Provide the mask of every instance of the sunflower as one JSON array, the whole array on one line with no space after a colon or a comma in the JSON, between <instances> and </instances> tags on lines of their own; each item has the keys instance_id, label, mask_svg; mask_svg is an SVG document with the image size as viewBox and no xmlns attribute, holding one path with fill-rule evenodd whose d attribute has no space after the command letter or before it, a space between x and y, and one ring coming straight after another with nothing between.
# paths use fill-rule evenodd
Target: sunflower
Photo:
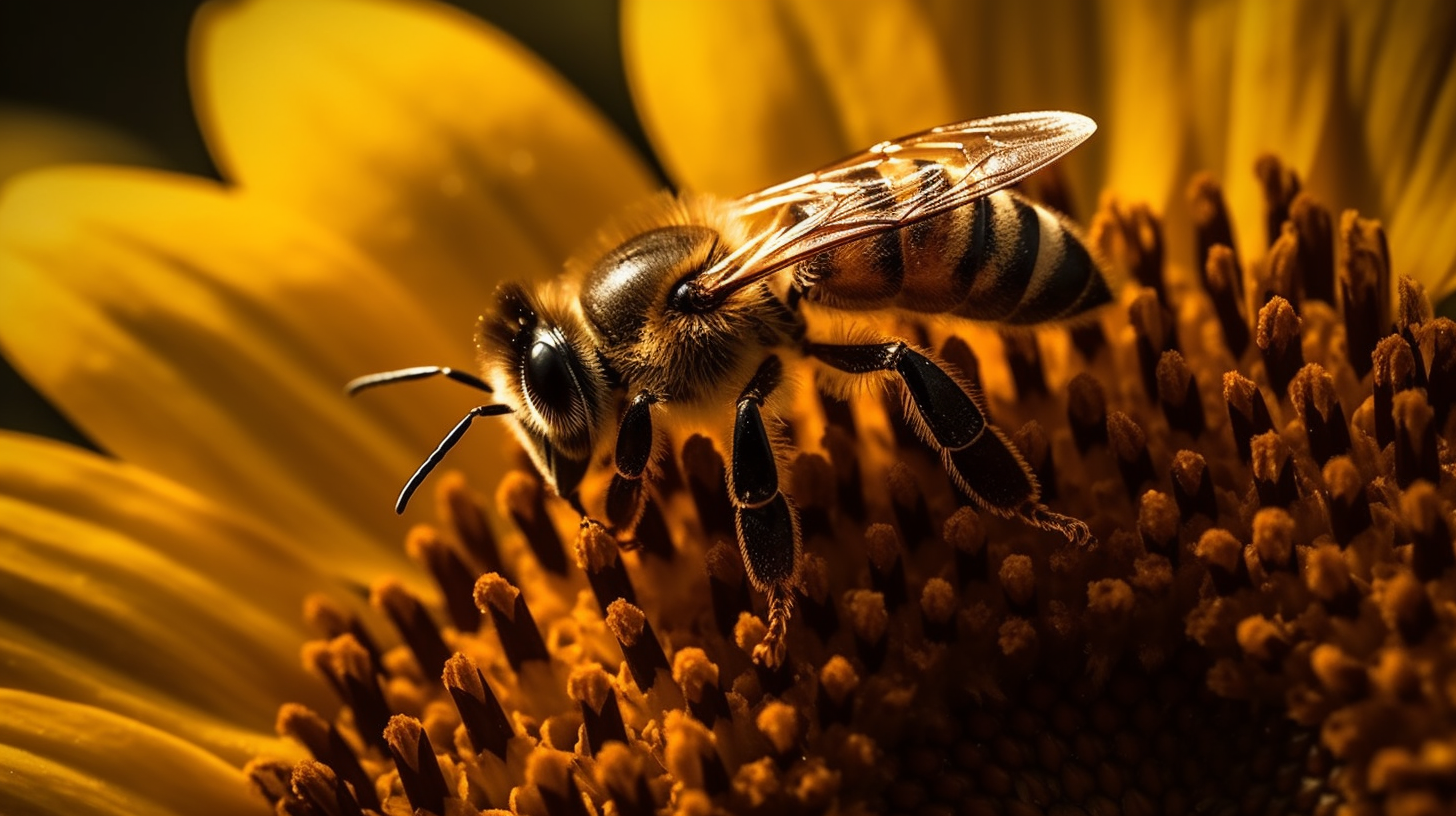
<instances>
[{"instance_id":1,"label":"sunflower","mask_svg":"<svg viewBox=\"0 0 1456 816\"><path fill-rule=\"evenodd\" d=\"M761 671L746 656L764 625L732 550L720 543L722 460L711 439L685 439L635 552L620 553L548 495L496 429L478 428L451 456L465 474L439 479L434 510L418 500L404 527L388 512L393 492L461 411L420 385L349 403L337 386L365 371L463 359L476 314L501 279L544 280L607 219L658 186L644 162L579 95L515 42L461 12L420 3L254 0L205 6L194 27L192 62L200 122L225 183L128 168L64 167L20 178L0 198L0 344L19 370L116 459L14 434L3 436L4 803L17 812L431 812L764 809L1164 810L1238 806L1439 812L1453 786L1451 465L1448 438L1456 333L1429 309L1456 288L1456 212L1441 195L1456 183L1453 11L1441 3L1331 9L1324 4L1068 5L627 3L622 11L626 66L645 131L674 184L732 196L776 182L887 137L981 114L1042 108L1080 110L1101 122L1101 136L1032 188L1090 223L1089 237L1133 280L1120 306L1097 326L1028 338L928 328L924 340L984 383L993 414L1037 471L1055 508L1087 518L1103 543L1087 553L968 509L876 405L815 404L794 418L826 429L793 463L793 491L811 538L788 671Z\"/></svg>"}]
</instances>

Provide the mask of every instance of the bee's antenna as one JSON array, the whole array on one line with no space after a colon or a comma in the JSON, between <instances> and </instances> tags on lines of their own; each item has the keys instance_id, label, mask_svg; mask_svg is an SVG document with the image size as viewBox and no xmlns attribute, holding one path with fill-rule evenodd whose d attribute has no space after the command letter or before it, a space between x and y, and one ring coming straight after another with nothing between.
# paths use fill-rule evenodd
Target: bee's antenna
<instances>
[{"instance_id":1,"label":"bee's antenna","mask_svg":"<svg viewBox=\"0 0 1456 816\"><path fill-rule=\"evenodd\" d=\"M395 508L397 514L402 514L416 489L464 434L476 417L502 415L512 412L509 406L499 404L478 406L470 410L464 417L445 437L415 472L403 488L397 500ZM384 375L372 375L378 377L401 372L389 372ZM411 379L415 377L402 377L399 379ZM429 373L443 373L449 369L443 371Z\"/></svg>"},{"instance_id":2,"label":"bee's antenna","mask_svg":"<svg viewBox=\"0 0 1456 816\"><path fill-rule=\"evenodd\" d=\"M461 370L440 366L419 366L365 375L357 378L345 384L345 392L351 396L372 387L406 381L426 378L439 375L488 393L493 393L493 389L480 378Z\"/></svg>"}]
</instances>

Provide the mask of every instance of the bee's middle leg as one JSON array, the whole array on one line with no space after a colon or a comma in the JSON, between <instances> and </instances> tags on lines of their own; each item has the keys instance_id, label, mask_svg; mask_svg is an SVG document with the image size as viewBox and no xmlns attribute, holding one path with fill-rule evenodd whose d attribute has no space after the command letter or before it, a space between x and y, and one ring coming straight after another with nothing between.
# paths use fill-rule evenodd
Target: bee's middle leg
<instances>
[{"instance_id":1,"label":"bee's middle leg","mask_svg":"<svg viewBox=\"0 0 1456 816\"><path fill-rule=\"evenodd\" d=\"M902 379L909 396L904 412L923 440L940 454L943 465L957 486L982 507L1003 516L1017 516L1038 527L1057 530L1081 545L1091 542L1091 534L1084 522L1049 511L1040 500L1040 488L1032 471L998 428L988 422L976 388L966 389L937 362L901 341L850 345L806 343L805 354L840 372L855 375L894 373Z\"/></svg>"},{"instance_id":2,"label":"bee's middle leg","mask_svg":"<svg viewBox=\"0 0 1456 816\"><path fill-rule=\"evenodd\" d=\"M745 569L754 587L766 593L768 601L768 632L753 653L754 660L771 668L780 665L784 657L784 639L793 604L792 587L797 579L801 542L797 516L780 489L778 465L760 410L767 398L782 383L783 367L778 357L769 355L759 367L737 400L728 481L730 497L735 509L735 523Z\"/></svg>"}]
</instances>

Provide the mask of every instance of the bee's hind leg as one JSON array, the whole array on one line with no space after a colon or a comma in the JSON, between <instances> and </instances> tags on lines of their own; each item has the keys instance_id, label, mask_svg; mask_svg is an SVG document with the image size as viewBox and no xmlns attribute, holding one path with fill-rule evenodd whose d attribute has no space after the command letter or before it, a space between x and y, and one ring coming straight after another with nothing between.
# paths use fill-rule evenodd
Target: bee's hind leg
<instances>
[{"instance_id":1,"label":"bee's hind leg","mask_svg":"<svg viewBox=\"0 0 1456 816\"><path fill-rule=\"evenodd\" d=\"M797 514L779 488L778 464L760 410L765 400L782 381L783 367L778 357L770 355L760 366L737 400L728 481L729 495L735 509L735 524L745 569L753 586L766 594L768 602L768 632L753 652L754 661L771 668L783 664L786 630L793 608L792 588L797 581L801 541Z\"/></svg>"},{"instance_id":2,"label":"bee's hind leg","mask_svg":"<svg viewBox=\"0 0 1456 816\"><path fill-rule=\"evenodd\" d=\"M841 372L856 375L896 373L907 387L905 414L925 442L939 452L943 465L957 487L981 506L1000 515L1015 516L1034 526L1057 531L1078 544L1090 544L1093 535L1083 521L1052 512L1040 500L1040 488L1032 471L998 428L988 422L977 388L963 386L943 369L942 365L899 340L885 343L849 345L809 343L804 347L807 355Z\"/></svg>"}]
</instances>

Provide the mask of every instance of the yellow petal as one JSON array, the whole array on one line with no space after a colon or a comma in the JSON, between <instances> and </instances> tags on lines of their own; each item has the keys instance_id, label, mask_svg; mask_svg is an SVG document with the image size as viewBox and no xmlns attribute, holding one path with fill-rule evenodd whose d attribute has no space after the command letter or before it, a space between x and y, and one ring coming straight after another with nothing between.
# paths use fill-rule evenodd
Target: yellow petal
<instances>
[{"instance_id":1,"label":"yellow petal","mask_svg":"<svg viewBox=\"0 0 1456 816\"><path fill-rule=\"evenodd\" d=\"M315 561L364 583L400 561L398 539L404 528L390 511L401 482L476 398L447 389L448 383L400 388L349 401L340 385L360 373L417 362L469 363L468 326L438 326L395 282L331 235L292 216L208 182L119 170L48 170L12 184L0 204L0 344L21 372L102 447L287 531ZM497 428L484 423L451 464L494 464L500 455L482 456Z\"/></svg>"},{"instance_id":2,"label":"yellow petal","mask_svg":"<svg viewBox=\"0 0 1456 816\"><path fill-rule=\"evenodd\" d=\"M274 735L272 714L265 718L260 708L251 726L199 710L181 699L173 700L161 692L101 662L103 658L58 647L12 623L0 621L0 659L7 668L7 688L41 694L76 704L92 706L180 738L237 767L260 755L287 758L305 758L301 748ZM298 693L285 699L311 702L314 683L299 686ZM184 667L178 672L195 680L201 679ZM276 714L279 701L272 701L271 711ZM328 701L320 700L324 711L330 710Z\"/></svg>"},{"instance_id":3,"label":"yellow petal","mask_svg":"<svg viewBox=\"0 0 1456 816\"><path fill-rule=\"evenodd\" d=\"M1346 169L1345 176L1366 182L1346 202L1386 221L1395 271L1421 279L1435 302L1456 291L1456 210L1451 205L1456 163L1451 147L1456 132L1456 5L1435 1L1394 4L1359 4L1352 6L1351 50L1366 57L1352 69L1347 91L1353 107L1363 110L1364 162Z\"/></svg>"},{"instance_id":4,"label":"yellow petal","mask_svg":"<svg viewBox=\"0 0 1456 816\"><path fill-rule=\"evenodd\" d=\"M0 432L0 663L6 666L5 684L109 709L180 735L239 764L272 741L260 744L256 735L270 731L278 702L292 698L323 705L327 698L298 664L298 647L307 636L298 620L304 595L311 591L344 590L305 565L303 555L256 524L220 509L191 491L130 466L55 442Z\"/></svg>"},{"instance_id":5,"label":"yellow petal","mask_svg":"<svg viewBox=\"0 0 1456 816\"><path fill-rule=\"evenodd\" d=\"M1060 163L1061 172L1066 173L1080 213L1091 213L1104 181L1103 164L1111 143L1122 130L1109 130L1108 85L1104 63L1107 47L1098 33L1102 8L1092 3L1067 3L1060 0L1029 0L1013 3L969 3L958 0L932 0L927 4L947 66L949 83L963 118L1036 110L1070 110L1093 117L1102 127L1097 135ZM904 82L920 81L918 77L906 76Z\"/></svg>"},{"instance_id":6,"label":"yellow petal","mask_svg":"<svg viewBox=\"0 0 1456 816\"><path fill-rule=\"evenodd\" d=\"M461 11L430 3L375 0L256 0L210 4L200 14L194 31L193 72L203 130L224 174L248 189L290 203L364 247L435 309L445 325L467 332L494 285L502 279L554 275L572 251L618 209L649 194L656 185L628 145L573 89L514 41Z\"/></svg>"},{"instance_id":7,"label":"yellow petal","mask_svg":"<svg viewBox=\"0 0 1456 816\"><path fill-rule=\"evenodd\" d=\"M1273 153L1305 179L1318 185L1350 171L1338 166L1338 157L1352 155L1353 148L1347 143L1351 123L1341 119L1336 103L1340 95L1342 22L1326 3L1266 3L1251 0L1240 4L1234 41L1228 150L1225 166L1225 190L1243 249L1254 255L1268 246L1269 237L1264 226L1262 196L1251 169L1260 154ZM1315 192L1336 207L1339 196L1315 186Z\"/></svg>"},{"instance_id":8,"label":"yellow petal","mask_svg":"<svg viewBox=\"0 0 1456 816\"><path fill-rule=\"evenodd\" d=\"M905 3L854 2L829 4L788 0L759 3L680 3L661 0L630 0L623 7L624 60L636 104L650 140L675 181L687 187L727 195L741 194L783 181L873 143L964 117L947 85L944 61L929 16L918 6Z\"/></svg>"},{"instance_id":9,"label":"yellow petal","mask_svg":"<svg viewBox=\"0 0 1456 816\"><path fill-rule=\"evenodd\" d=\"M129 814L133 816L165 816L206 813L221 816L264 816L268 811L262 798L250 792L240 771L191 744L129 719L96 708L0 687L0 769L0 812L20 814Z\"/></svg>"},{"instance_id":10,"label":"yellow petal","mask_svg":"<svg viewBox=\"0 0 1456 816\"><path fill-rule=\"evenodd\" d=\"M1178 209L1186 209L1184 196L1189 176L1200 171L1209 171L1222 174L1233 172L1248 174L1252 168L1224 168L1228 147L1236 31L1239 7L1232 3L1197 4L1186 17L1187 85L1180 93L1186 98L1187 134L1191 154L1183 166L1187 175L1180 181Z\"/></svg>"},{"instance_id":11,"label":"yellow petal","mask_svg":"<svg viewBox=\"0 0 1456 816\"><path fill-rule=\"evenodd\" d=\"M1343 86L1350 105L1362 114L1355 131L1364 138L1362 146L1369 159L1369 168L1347 167L1345 175L1377 185L1378 201L1357 201L1363 206L1377 206L1386 211L1407 196L1407 185L1418 178L1414 171L1419 163L1423 144L1429 142L1429 126L1447 86L1453 83L1453 57L1456 53L1456 6L1437 0L1419 0L1396 4L1354 4L1349 9L1348 37L1351 64ZM1361 178L1366 172L1375 176L1369 180Z\"/></svg>"},{"instance_id":12,"label":"yellow petal","mask_svg":"<svg viewBox=\"0 0 1456 816\"><path fill-rule=\"evenodd\" d=\"M1261 196L1248 170L1258 152L1275 152L1301 176L1310 192L1333 209L1353 207L1386 223L1396 271L1421 277L1436 300L1451 291L1456 270L1456 242L1451 241L1450 186L1456 173L1450 149L1456 112L1451 67L1456 41L1456 10L1440 1L1396 4L1263 3L1252 0L1239 6L1227 173L1229 198L1243 233L1255 237L1250 246L1264 245Z\"/></svg>"},{"instance_id":13,"label":"yellow petal","mask_svg":"<svg viewBox=\"0 0 1456 816\"><path fill-rule=\"evenodd\" d=\"M0 107L0 180L7 179L23 171L52 164L87 161L104 161L162 167L160 159L143 145L125 134L101 123L55 112L6 105Z\"/></svg>"},{"instance_id":14,"label":"yellow petal","mask_svg":"<svg viewBox=\"0 0 1456 816\"><path fill-rule=\"evenodd\" d=\"M294 625L304 593L331 588L326 575L311 571L306 550L296 541L280 536L264 520L224 508L188 487L134 465L51 440L0 430L0 496L36 511L50 513L140 542L158 556L174 561L246 594L249 608ZM0 528L26 533L14 519L0 519Z\"/></svg>"},{"instance_id":15,"label":"yellow petal","mask_svg":"<svg viewBox=\"0 0 1456 816\"><path fill-rule=\"evenodd\" d=\"M1186 257L1178 241L1188 233L1182 215L1184 186L1191 171L1198 169L1188 129L1193 108L1202 101L1190 96L1191 46L1188 42L1190 10L1183 4L1160 3L1155 0L1143 0L1118 5L1116 12L1103 15L1099 32L1104 41L1106 70L1108 78L1106 127L1107 137L1107 184L1122 198L1149 203L1155 211L1170 219L1164 225L1171 258Z\"/></svg>"},{"instance_id":16,"label":"yellow petal","mask_svg":"<svg viewBox=\"0 0 1456 816\"><path fill-rule=\"evenodd\" d=\"M1398 273L1411 275L1424 283L1433 302L1438 303L1456 293L1456 206L1452 205L1453 192L1456 188L1456 157L1452 153L1452 146L1456 141L1456 81L1447 80L1425 122L1406 186L1399 193L1390 213L1389 236L1393 265Z\"/></svg>"},{"instance_id":17,"label":"yellow petal","mask_svg":"<svg viewBox=\"0 0 1456 816\"><path fill-rule=\"evenodd\" d=\"M1095 33L1099 25L1098 7L1093 4L1067 3L1056 0L1033 0L1017 3L967 3L956 0L932 0L929 4L955 93L972 115L980 116L1024 110L1062 109L1090 113L1101 103L1102 89L1099 77L1103 47Z\"/></svg>"}]
</instances>

